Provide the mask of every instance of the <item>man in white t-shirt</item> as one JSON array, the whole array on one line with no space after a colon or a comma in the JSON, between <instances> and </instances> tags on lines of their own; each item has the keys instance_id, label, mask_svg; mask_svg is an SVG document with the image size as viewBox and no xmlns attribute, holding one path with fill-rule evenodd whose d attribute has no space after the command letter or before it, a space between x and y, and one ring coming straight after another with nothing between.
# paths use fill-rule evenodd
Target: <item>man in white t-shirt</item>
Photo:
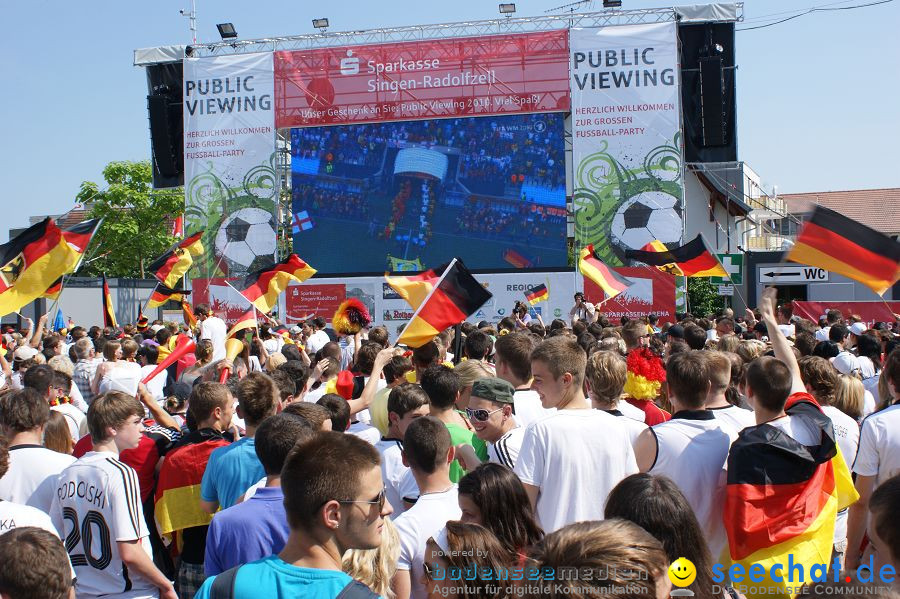
<instances>
[{"instance_id":1,"label":"man in white t-shirt","mask_svg":"<svg viewBox=\"0 0 900 599\"><path fill-rule=\"evenodd\" d=\"M7 533L14 529L27 526L40 528L52 533L58 538L58 533L48 514L36 508L10 501L0 501L0 535ZM0 436L0 480L6 475L9 467L9 444Z\"/></svg>"},{"instance_id":2,"label":"man in white t-shirt","mask_svg":"<svg viewBox=\"0 0 900 599\"><path fill-rule=\"evenodd\" d=\"M585 384L591 404L593 409L603 411L620 419L619 421L626 429L633 447L639 435L649 427L643 422L644 412L624 401L620 401L627 378L627 365L624 357L615 351L597 351L592 354L587 363ZM634 412L626 413L625 406ZM630 416L636 411L637 417Z\"/></svg>"},{"instance_id":3,"label":"man in white t-shirt","mask_svg":"<svg viewBox=\"0 0 900 599\"><path fill-rule=\"evenodd\" d=\"M859 566L860 556L851 552L849 548L858 547L867 529L867 523L870 518L868 502L877 487L900 472L900 351L895 350L886 358L881 377L886 378L891 404L886 408L867 417L862 424L857 455L852 469L856 474L856 489L860 496L859 501L851 506L848 521L848 551L846 561L847 570Z\"/></svg>"},{"instance_id":4,"label":"man in white t-shirt","mask_svg":"<svg viewBox=\"0 0 900 599\"><path fill-rule=\"evenodd\" d=\"M756 421L752 411L730 404L726 398L726 392L731 380L732 361L725 352L713 351L705 351L703 355L708 363L708 373L710 381L709 394L706 401L706 409L710 411L716 419L729 427L737 433L749 426L756 426Z\"/></svg>"},{"instance_id":5,"label":"man in white t-shirt","mask_svg":"<svg viewBox=\"0 0 900 599\"><path fill-rule=\"evenodd\" d=\"M554 411L543 407L537 392L531 389L531 354L536 346L534 338L529 333L512 333L500 337L495 341L494 350L495 370L497 377L509 382L515 388L513 410L516 421L523 429L531 423Z\"/></svg>"},{"instance_id":6,"label":"man in white t-shirt","mask_svg":"<svg viewBox=\"0 0 900 599\"><path fill-rule=\"evenodd\" d=\"M513 415L514 390L511 384L495 376L476 380L473 384L466 412L477 437L488 444L488 461L501 464L514 469L526 428L519 426ZM480 462L471 444L459 444L456 449L465 470L472 471Z\"/></svg>"},{"instance_id":7,"label":"man in white t-shirt","mask_svg":"<svg viewBox=\"0 0 900 599\"><path fill-rule=\"evenodd\" d=\"M575 340L564 337L553 337L541 343L532 354L532 388L538 393L544 408L557 408L556 412L532 423L526 430L515 471L523 483L544 530L549 533L574 522L602 519L607 494L625 477L638 471L627 430L617 417L602 411L591 409L582 391L587 357Z\"/></svg>"},{"instance_id":8,"label":"man in white t-shirt","mask_svg":"<svg viewBox=\"0 0 900 599\"><path fill-rule=\"evenodd\" d=\"M198 304L195 309L197 319L200 324L200 332L199 339L209 339L213 347L213 352L212 361L214 362L226 358L225 343L227 335L227 327L224 321L213 314L210 308L207 304Z\"/></svg>"},{"instance_id":9,"label":"man in white t-shirt","mask_svg":"<svg viewBox=\"0 0 900 599\"><path fill-rule=\"evenodd\" d=\"M324 319L320 317L316 317L311 320L311 324L315 327L315 332L310 335L307 341L305 349L308 356L312 356L321 349L324 345L331 340L325 331L326 323Z\"/></svg>"},{"instance_id":10,"label":"man in white t-shirt","mask_svg":"<svg viewBox=\"0 0 900 599\"><path fill-rule=\"evenodd\" d=\"M410 469L404 462L402 455L403 437L410 424L416 419L429 414L429 402L427 394L418 384L403 383L390 390L387 407L389 424L387 435L374 445L381 455L381 466L387 500L394 509L394 520L405 511L404 497L413 500L418 496L418 490L405 489L405 486L415 486L414 477L410 485Z\"/></svg>"},{"instance_id":11,"label":"man in white t-shirt","mask_svg":"<svg viewBox=\"0 0 900 599\"><path fill-rule=\"evenodd\" d=\"M669 477L684 494L695 513L712 556L720 557L727 541L723 513L726 488L726 463L731 443L738 435L732 428L717 419L705 406L710 388L709 362L701 351L693 350L672 355L666 365L667 396L673 407L672 420L658 424L642 433L635 445L636 460L641 471Z\"/></svg>"},{"instance_id":12,"label":"man in white t-shirt","mask_svg":"<svg viewBox=\"0 0 900 599\"><path fill-rule=\"evenodd\" d=\"M0 396L0 427L9 444L9 471L0 481L0 499L21 504L27 504L45 512L49 511L52 499L56 491L56 481L59 474L75 460L72 456L49 450L42 446L43 429L49 418L49 406L46 399L33 389L27 388Z\"/></svg>"},{"instance_id":13,"label":"man in white t-shirt","mask_svg":"<svg viewBox=\"0 0 900 599\"><path fill-rule=\"evenodd\" d=\"M173 585L153 563L148 530L142 510L139 482L135 470L119 460L119 453L126 449L135 449L142 439L144 407L136 398L117 392L112 392L96 398L91 407L88 424L94 448L60 474L50 513L55 526L65 536L67 549L77 577L76 590L78 597L89 599L110 596L131 599L157 598L177 599Z\"/></svg>"},{"instance_id":14,"label":"man in white t-shirt","mask_svg":"<svg viewBox=\"0 0 900 599\"><path fill-rule=\"evenodd\" d=\"M449 520L458 520L462 514L458 504L457 486L450 481L449 473L455 454L447 427L439 420L429 415L415 419L407 428L403 442L403 460L410 468L420 490L419 498L411 508L394 520L400 543L400 554L396 571L390 583L397 599L425 599L427 595L422 579L427 540L441 531Z\"/></svg>"}]
</instances>

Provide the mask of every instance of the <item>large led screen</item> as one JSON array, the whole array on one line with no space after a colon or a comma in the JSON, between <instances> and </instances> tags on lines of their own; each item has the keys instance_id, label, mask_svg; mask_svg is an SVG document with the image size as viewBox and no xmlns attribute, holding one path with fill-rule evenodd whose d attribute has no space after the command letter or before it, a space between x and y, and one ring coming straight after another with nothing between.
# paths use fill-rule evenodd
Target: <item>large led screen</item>
<instances>
[{"instance_id":1,"label":"large led screen","mask_svg":"<svg viewBox=\"0 0 900 599\"><path fill-rule=\"evenodd\" d=\"M439 119L291 129L293 215L293 250L322 274L377 272L428 269L458 256L472 269L542 269L566 266L566 215L563 113Z\"/></svg>"}]
</instances>

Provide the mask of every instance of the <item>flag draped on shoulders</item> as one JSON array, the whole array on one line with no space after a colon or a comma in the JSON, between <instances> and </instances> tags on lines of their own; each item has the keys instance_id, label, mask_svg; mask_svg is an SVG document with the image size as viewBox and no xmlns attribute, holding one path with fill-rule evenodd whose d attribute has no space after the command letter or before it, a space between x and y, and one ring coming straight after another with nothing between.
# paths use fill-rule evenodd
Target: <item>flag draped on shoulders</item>
<instances>
[{"instance_id":1,"label":"flag draped on shoulders","mask_svg":"<svg viewBox=\"0 0 900 599\"><path fill-rule=\"evenodd\" d=\"M834 211L818 205L798 234L794 245L787 256L787 260L807 264L846 276L862 283L881 296L900 279L900 242Z\"/></svg>"},{"instance_id":2,"label":"flag draped on shoulders","mask_svg":"<svg viewBox=\"0 0 900 599\"><path fill-rule=\"evenodd\" d=\"M33 225L5 244L0 245L0 316L14 312L35 299L42 297L62 275L72 270L81 256L67 242L62 231L49 217L42 221Z\"/></svg>"},{"instance_id":3,"label":"flag draped on shoulders","mask_svg":"<svg viewBox=\"0 0 900 599\"><path fill-rule=\"evenodd\" d=\"M192 433L183 439L182 443L166 455L160 470L155 496L155 516L160 534L169 536L178 531L188 528L208 525L213 517L200 508L200 488L203 475L211 453L216 449L229 444L222 436L211 429L202 429Z\"/></svg>"},{"instance_id":4,"label":"flag draped on shoulders","mask_svg":"<svg viewBox=\"0 0 900 599\"><path fill-rule=\"evenodd\" d=\"M291 281L303 282L318 272L295 254L292 254L285 259L269 268L262 269L247 276L237 290L258 309L265 314L269 312L276 306L278 297L287 287Z\"/></svg>"},{"instance_id":5,"label":"flag draped on shoulders","mask_svg":"<svg viewBox=\"0 0 900 599\"><path fill-rule=\"evenodd\" d=\"M788 399L784 412L792 418L801 420L821 433L818 445L805 446L769 423L745 428L732 445L729 455L724 518L732 563L740 563L746 568L758 563L766 571L765 580L754 585L785 593L787 587L801 585L795 580L789 580L787 563L802 564L807 575L814 564L831 564L836 513L858 499L849 471L835 439L831 421L821 410L813 398L805 393L796 393ZM780 581L769 576L770 567L783 563Z\"/></svg>"},{"instance_id":6,"label":"flag draped on shoulders","mask_svg":"<svg viewBox=\"0 0 900 599\"><path fill-rule=\"evenodd\" d=\"M444 272L427 298L420 304L415 314L401 334L396 343L414 347L420 347L428 342L446 328L460 323L486 303L493 296L471 274L461 261L455 259Z\"/></svg>"}]
</instances>

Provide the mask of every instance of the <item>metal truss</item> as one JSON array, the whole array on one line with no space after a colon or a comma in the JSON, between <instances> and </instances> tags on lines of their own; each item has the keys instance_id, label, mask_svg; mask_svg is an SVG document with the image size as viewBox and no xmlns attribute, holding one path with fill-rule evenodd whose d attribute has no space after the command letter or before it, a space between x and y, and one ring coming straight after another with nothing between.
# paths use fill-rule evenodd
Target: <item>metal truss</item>
<instances>
[{"instance_id":1,"label":"metal truss","mask_svg":"<svg viewBox=\"0 0 900 599\"><path fill-rule=\"evenodd\" d=\"M555 30L576 27L593 27L670 22L678 19L674 8L618 10L612 9L594 12L577 12L530 17L515 17L487 20L395 27L344 32L327 32L290 36L205 44L188 46L186 53L194 57L238 54L285 50L300 50L340 46L419 41L459 37L470 37ZM743 4L739 4L741 14Z\"/></svg>"}]
</instances>

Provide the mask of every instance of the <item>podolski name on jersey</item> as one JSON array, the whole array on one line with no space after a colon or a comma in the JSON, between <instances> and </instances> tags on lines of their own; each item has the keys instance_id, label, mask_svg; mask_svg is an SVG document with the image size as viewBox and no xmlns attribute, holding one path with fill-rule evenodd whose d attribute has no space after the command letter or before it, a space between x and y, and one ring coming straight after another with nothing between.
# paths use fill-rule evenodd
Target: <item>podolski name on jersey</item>
<instances>
[{"instance_id":1,"label":"podolski name on jersey","mask_svg":"<svg viewBox=\"0 0 900 599\"><path fill-rule=\"evenodd\" d=\"M106 504L106 499L103 490L93 484L89 484L82 481L68 481L58 488L58 496L61 502L70 497L79 497L99 508L104 508Z\"/></svg>"}]
</instances>

